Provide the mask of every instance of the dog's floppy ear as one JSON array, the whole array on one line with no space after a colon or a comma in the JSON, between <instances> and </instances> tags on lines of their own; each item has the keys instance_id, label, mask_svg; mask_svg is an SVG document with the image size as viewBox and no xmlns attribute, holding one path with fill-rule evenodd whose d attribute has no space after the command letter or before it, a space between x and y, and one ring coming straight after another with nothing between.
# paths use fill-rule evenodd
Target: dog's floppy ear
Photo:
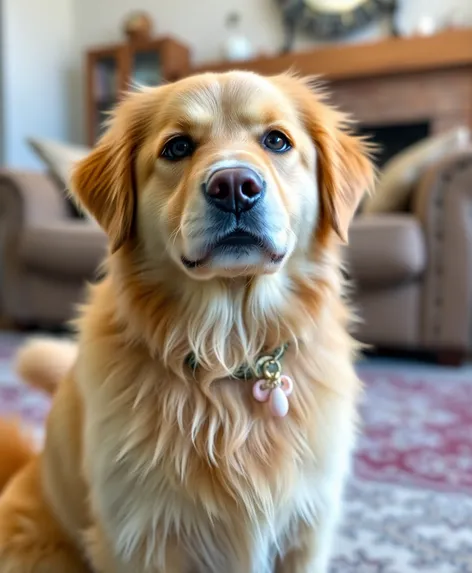
<instances>
[{"instance_id":1,"label":"dog's floppy ear","mask_svg":"<svg viewBox=\"0 0 472 573\"><path fill-rule=\"evenodd\" d=\"M147 123L143 119L143 95L139 92L128 96L115 110L109 122L108 129L88 156L76 164L71 175L71 191L81 205L93 216L108 235L112 252L116 251L132 236L134 223L136 194L134 168L134 161Z\"/></svg>"},{"instance_id":2,"label":"dog's floppy ear","mask_svg":"<svg viewBox=\"0 0 472 573\"><path fill-rule=\"evenodd\" d=\"M348 117L326 103L326 93L315 79L302 80L287 76L283 81L291 83L291 96L297 101L304 122L317 151L317 166L322 208L322 214L337 234L344 242L348 242L348 231L350 222L365 192L373 189L375 173L371 159L375 147L363 138L352 134Z\"/></svg>"},{"instance_id":3,"label":"dog's floppy ear","mask_svg":"<svg viewBox=\"0 0 472 573\"><path fill-rule=\"evenodd\" d=\"M327 107L325 112L320 115L312 112L309 117L311 134L318 152L317 159L318 177L324 214L328 219L331 225L342 241L348 242L348 232L350 223L362 198L367 191L371 191L374 185L375 173L370 157L373 150L372 146L362 138L354 135L349 130L349 125L342 113Z\"/></svg>"}]
</instances>

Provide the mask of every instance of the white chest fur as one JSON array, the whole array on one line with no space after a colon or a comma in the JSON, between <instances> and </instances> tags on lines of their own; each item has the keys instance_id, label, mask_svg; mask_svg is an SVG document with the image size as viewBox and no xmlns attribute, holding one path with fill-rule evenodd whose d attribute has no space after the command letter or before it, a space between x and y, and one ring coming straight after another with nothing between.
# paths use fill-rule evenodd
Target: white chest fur
<instances>
[{"instance_id":1,"label":"white chest fur","mask_svg":"<svg viewBox=\"0 0 472 573\"><path fill-rule=\"evenodd\" d=\"M283 506L276 507L273 515L263 516L256 522L248 520L245 512L228 514L224 508L210 517L206 512L206 508L191 501L184 490L177 490L157 471L141 479L131 476L132 468L123 463L111 473L95 468L95 475L100 474L100 479L96 481L92 493L93 503L106 526L109 539L114 539L114 548L117 558L124 563L129 561L136 562L136 557L139 552L143 571L166 571L166 558L170 544L177 543L192 571L200 571L206 573L272 573L277 554L283 554L296 544L299 522L314 523L329 500L324 495L322 483L327 484L314 469L301 475L294 487L293 494L288 496Z\"/></svg>"}]
</instances>

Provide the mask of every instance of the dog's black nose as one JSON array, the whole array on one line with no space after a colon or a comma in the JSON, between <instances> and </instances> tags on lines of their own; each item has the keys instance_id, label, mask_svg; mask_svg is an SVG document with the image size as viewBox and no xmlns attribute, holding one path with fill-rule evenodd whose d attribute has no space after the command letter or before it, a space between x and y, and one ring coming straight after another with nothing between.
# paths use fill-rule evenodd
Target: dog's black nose
<instances>
[{"instance_id":1,"label":"dog's black nose","mask_svg":"<svg viewBox=\"0 0 472 573\"><path fill-rule=\"evenodd\" d=\"M246 211L252 208L261 197L264 189L264 183L262 179L256 172L249 168L226 168L215 172L209 179L205 188L206 195L212 204L218 208L224 211L236 214Z\"/></svg>"}]
</instances>

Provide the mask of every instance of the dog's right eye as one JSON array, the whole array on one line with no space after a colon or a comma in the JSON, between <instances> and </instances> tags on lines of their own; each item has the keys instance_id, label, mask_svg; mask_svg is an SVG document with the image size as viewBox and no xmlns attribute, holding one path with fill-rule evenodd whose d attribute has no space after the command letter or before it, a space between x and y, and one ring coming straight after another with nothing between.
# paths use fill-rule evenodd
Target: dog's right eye
<instances>
[{"instance_id":1,"label":"dog's right eye","mask_svg":"<svg viewBox=\"0 0 472 573\"><path fill-rule=\"evenodd\" d=\"M290 150L292 146L289 139L285 134L278 130L272 130L265 135L262 140L262 145L269 150L276 153L283 153Z\"/></svg>"},{"instance_id":2,"label":"dog's right eye","mask_svg":"<svg viewBox=\"0 0 472 573\"><path fill-rule=\"evenodd\" d=\"M171 161L178 161L190 156L194 153L195 145L191 138L187 136L176 136L168 141L165 145L161 153L161 157Z\"/></svg>"}]
</instances>

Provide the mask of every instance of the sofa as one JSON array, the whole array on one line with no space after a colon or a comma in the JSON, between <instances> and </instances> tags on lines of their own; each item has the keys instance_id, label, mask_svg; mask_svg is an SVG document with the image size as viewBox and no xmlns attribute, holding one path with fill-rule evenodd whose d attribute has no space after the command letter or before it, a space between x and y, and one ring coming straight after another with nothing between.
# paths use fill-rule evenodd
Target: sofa
<instances>
[{"instance_id":1,"label":"sofa","mask_svg":"<svg viewBox=\"0 0 472 573\"><path fill-rule=\"evenodd\" d=\"M454 153L437 162L426 170L413 189L406 210L374 214L362 214L355 219L351 228L350 243L346 253L348 272L354 283L353 297L358 307L362 322L358 330L358 338L381 349L423 351L435 354L442 363L458 364L469 354L472 347L472 149L468 148Z\"/></svg>"},{"instance_id":2,"label":"sofa","mask_svg":"<svg viewBox=\"0 0 472 573\"><path fill-rule=\"evenodd\" d=\"M346 250L347 273L352 283L352 295L361 319L354 332L361 341L385 349L434 352L443 362L459 362L471 350L472 326L472 149L467 148L437 162L424 172L410 195L407 208L397 211L374 214L360 214L354 219L350 234L350 243ZM72 316L76 304L82 299L86 280L93 280L106 250L105 236L94 223L73 216L64 195L47 174L3 170L0 174L0 244L2 276L0 283L1 311L4 317L19 326L37 325L50 327L62 324Z\"/></svg>"},{"instance_id":3,"label":"sofa","mask_svg":"<svg viewBox=\"0 0 472 573\"><path fill-rule=\"evenodd\" d=\"M106 252L106 239L100 228L90 220L77 217L64 193L52 176L39 172L30 172L1 169L0 175L0 311L4 323L22 328L37 327L54 328L63 326L74 314L76 305L83 300L86 282L95 278L99 269L99 264Z\"/></svg>"}]
</instances>

